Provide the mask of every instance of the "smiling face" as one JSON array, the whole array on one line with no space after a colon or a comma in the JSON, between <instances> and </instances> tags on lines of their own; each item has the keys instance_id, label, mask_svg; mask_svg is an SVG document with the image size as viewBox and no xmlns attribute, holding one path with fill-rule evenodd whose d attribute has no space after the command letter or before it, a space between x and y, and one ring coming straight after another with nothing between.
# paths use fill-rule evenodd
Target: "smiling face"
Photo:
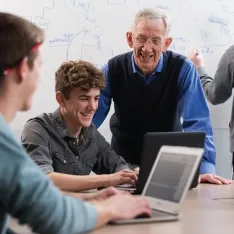
<instances>
[{"instance_id":1,"label":"smiling face","mask_svg":"<svg viewBox=\"0 0 234 234\"><path fill-rule=\"evenodd\" d=\"M98 108L98 103L100 94L100 90L105 87L105 78L103 72L92 64L86 61L80 60L78 61L73 61L65 62L60 66L56 72L55 77L55 81L56 99L60 106L60 110L66 125L68 129L70 134L77 137L82 127L88 127L91 125L93 116Z\"/></svg>"},{"instance_id":2,"label":"smiling face","mask_svg":"<svg viewBox=\"0 0 234 234\"><path fill-rule=\"evenodd\" d=\"M129 45L133 50L135 63L143 74L144 75L148 75L154 71L159 61L162 52L166 51L171 43L172 39L166 36L166 31L165 24L161 18L156 20L145 18L144 17L139 20L135 26L132 31L127 33L127 41Z\"/></svg>"},{"instance_id":3,"label":"smiling face","mask_svg":"<svg viewBox=\"0 0 234 234\"><path fill-rule=\"evenodd\" d=\"M62 102L60 102L61 110L61 112L70 124L68 125L72 125L77 128L78 127L88 127L91 125L93 117L98 107L98 103L100 94L100 89L96 88L92 88L88 91L85 91L80 88L75 88L71 90L71 91L68 98L60 97L60 101L62 98ZM56 95L62 95L59 91Z\"/></svg>"}]
</instances>

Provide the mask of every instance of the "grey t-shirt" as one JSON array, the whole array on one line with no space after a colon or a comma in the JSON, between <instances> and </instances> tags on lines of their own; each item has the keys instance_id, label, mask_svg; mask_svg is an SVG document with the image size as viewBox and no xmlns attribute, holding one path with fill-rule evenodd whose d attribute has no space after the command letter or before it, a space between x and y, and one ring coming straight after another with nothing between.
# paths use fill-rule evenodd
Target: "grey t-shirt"
<instances>
[{"instance_id":1,"label":"grey t-shirt","mask_svg":"<svg viewBox=\"0 0 234 234\"><path fill-rule=\"evenodd\" d=\"M233 45L226 50L219 62L218 67L213 78L208 75L204 67L200 67L197 69L201 80L206 97L211 104L215 105L220 104L225 102L231 97L234 84L234 45ZM230 151L234 153L234 100L232 104L232 108L231 119L229 124L230 132Z\"/></svg>"},{"instance_id":2,"label":"grey t-shirt","mask_svg":"<svg viewBox=\"0 0 234 234\"><path fill-rule=\"evenodd\" d=\"M88 175L92 171L98 174L110 174L125 169L129 169L124 159L116 154L111 148L109 144L93 125L87 128L82 128L79 139L69 136L69 134L63 120L59 108L53 113L46 113L29 120L24 127L21 138L23 145L31 157L36 163L45 173L56 172L77 175Z\"/></svg>"}]
</instances>

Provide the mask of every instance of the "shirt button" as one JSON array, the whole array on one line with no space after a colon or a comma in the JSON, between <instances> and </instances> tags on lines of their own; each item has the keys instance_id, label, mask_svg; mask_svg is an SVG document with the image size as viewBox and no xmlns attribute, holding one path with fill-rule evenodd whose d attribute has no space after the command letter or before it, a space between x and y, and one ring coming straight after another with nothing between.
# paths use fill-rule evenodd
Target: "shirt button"
<instances>
[{"instance_id":1,"label":"shirt button","mask_svg":"<svg viewBox=\"0 0 234 234\"><path fill-rule=\"evenodd\" d=\"M79 158L79 156L76 156L77 161Z\"/></svg>"},{"instance_id":2,"label":"shirt button","mask_svg":"<svg viewBox=\"0 0 234 234\"><path fill-rule=\"evenodd\" d=\"M65 160L62 162L66 163L66 160Z\"/></svg>"},{"instance_id":3,"label":"shirt button","mask_svg":"<svg viewBox=\"0 0 234 234\"><path fill-rule=\"evenodd\" d=\"M77 142L73 141L73 145L77 144L75 143Z\"/></svg>"}]
</instances>

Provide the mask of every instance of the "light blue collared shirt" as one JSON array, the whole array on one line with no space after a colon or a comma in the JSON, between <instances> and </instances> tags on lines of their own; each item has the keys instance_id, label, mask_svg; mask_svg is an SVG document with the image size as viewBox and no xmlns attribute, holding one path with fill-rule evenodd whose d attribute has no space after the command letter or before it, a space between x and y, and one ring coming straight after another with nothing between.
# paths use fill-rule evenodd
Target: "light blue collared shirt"
<instances>
[{"instance_id":1,"label":"light blue collared shirt","mask_svg":"<svg viewBox=\"0 0 234 234\"><path fill-rule=\"evenodd\" d=\"M187 59L186 58L179 74L178 80L179 100L177 111L178 116L183 118L183 122L182 126L184 131L205 131L206 135L203 159L200 170L200 174L209 173L215 173L215 164L216 154L215 147L213 141L213 133L211 123L209 110L207 105L199 77L197 71L194 66L192 62ZM107 62L102 68L106 78L107 84L105 88L101 91L101 95L98 109L94 116L93 121L97 128L102 124L106 117L109 111L111 105L112 97L109 81L109 68ZM161 56L157 66L152 74L145 78L140 72L137 67L134 61L132 53L131 61L132 65L133 73L137 73L144 79L147 84L150 84L153 80L157 78L157 73L161 72L163 68L163 55Z\"/></svg>"}]
</instances>

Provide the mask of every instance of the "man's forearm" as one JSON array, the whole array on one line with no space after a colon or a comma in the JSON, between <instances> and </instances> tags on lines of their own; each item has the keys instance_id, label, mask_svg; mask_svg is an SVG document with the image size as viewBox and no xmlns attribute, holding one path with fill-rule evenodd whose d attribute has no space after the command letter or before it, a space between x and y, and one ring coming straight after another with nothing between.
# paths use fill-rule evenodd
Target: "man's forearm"
<instances>
[{"instance_id":1,"label":"man's forearm","mask_svg":"<svg viewBox=\"0 0 234 234\"><path fill-rule=\"evenodd\" d=\"M53 172L47 175L51 178L55 185L63 191L81 191L98 188L101 187L108 187L109 182L108 179L108 175L86 175L82 176L76 175L71 175Z\"/></svg>"}]
</instances>

